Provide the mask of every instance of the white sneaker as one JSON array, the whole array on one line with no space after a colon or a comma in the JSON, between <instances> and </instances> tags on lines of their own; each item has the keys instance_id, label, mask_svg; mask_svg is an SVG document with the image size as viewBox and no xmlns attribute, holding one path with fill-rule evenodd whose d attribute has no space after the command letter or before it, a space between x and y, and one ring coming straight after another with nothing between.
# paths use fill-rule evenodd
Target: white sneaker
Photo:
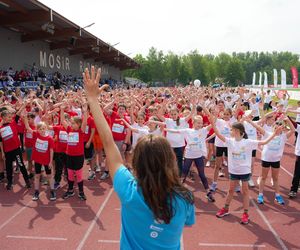
<instances>
[{"instance_id":1,"label":"white sneaker","mask_svg":"<svg viewBox=\"0 0 300 250\"><path fill-rule=\"evenodd\" d=\"M96 165L95 172L98 173L101 171L100 166L98 165Z\"/></svg>"},{"instance_id":2,"label":"white sneaker","mask_svg":"<svg viewBox=\"0 0 300 250\"><path fill-rule=\"evenodd\" d=\"M250 178L249 182L248 180L248 185L251 187L255 187L255 186L254 182L252 178Z\"/></svg>"},{"instance_id":3,"label":"white sneaker","mask_svg":"<svg viewBox=\"0 0 300 250\"><path fill-rule=\"evenodd\" d=\"M108 178L109 176L109 172L105 172L101 175L100 180L104 180Z\"/></svg>"},{"instance_id":4,"label":"white sneaker","mask_svg":"<svg viewBox=\"0 0 300 250\"><path fill-rule=\"evenodd\" d=\"M218 176L221 177L225 177L225 175L222 169L218 171L220 172L219 173Z\"/></svg>"},{"instance_id":5,"label":"white sneaker","mask_svg":"<svg viewBox=\"0 0 300 250\"><path fill-rule=\"evenodd\" d=\"M206 167L210 167L210 161L207 161L206 166Z\"/></svg>"},{"instance_id":6,"label":"white sneaker","mask_svg":"<svg viewBox=\"0 0 300 250\"><path fill-rule=\"evenodd\" d=\"M240 193L241 192L241 188L239 184L235 187L235 192Z\"/></svg>"},{"instance_id":7,"label":"white sneaker","mask_svg":"<svg viewBox=\"0 0 300 250\"><path fill-rule=\"evenodd\" d=\"M223 165L227 167L228 166L227 161L223 161Z\"/></svg>"},{"instance_id":8,"label":"white sneaker","mask_svg":"<svg viewBox=\"0 0 300 250\"><path fill-rule=\"evenodd\" d=\"M274 185L273 178L271 178L270 182L273 187Z\"/></svg>"}]
</instances>

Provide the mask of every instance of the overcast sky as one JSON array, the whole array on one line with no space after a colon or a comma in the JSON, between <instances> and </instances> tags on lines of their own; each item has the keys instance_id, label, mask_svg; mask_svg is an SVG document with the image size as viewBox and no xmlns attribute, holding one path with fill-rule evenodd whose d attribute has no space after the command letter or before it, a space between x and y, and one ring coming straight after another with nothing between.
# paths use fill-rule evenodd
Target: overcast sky
<instances>
[{"instance_id":1,"label":"overcast sky","mask_svg":"<svg viewBox=\"0 0 300 250\"><path fill-rule=\"evenodd\" d=\"M96 23L87 30L109 44L121 43L115 47L131 57L139 53L146 55L151 45L165 52L172 51L178 54L185 54L196 48L201 54L226 52L230 53L234 51L240 52L251 51L289 51L300 54L300 0L177 0L57 0L39 0L49 7L82 27L94 22Z\"/></svg>"}]
</instances>

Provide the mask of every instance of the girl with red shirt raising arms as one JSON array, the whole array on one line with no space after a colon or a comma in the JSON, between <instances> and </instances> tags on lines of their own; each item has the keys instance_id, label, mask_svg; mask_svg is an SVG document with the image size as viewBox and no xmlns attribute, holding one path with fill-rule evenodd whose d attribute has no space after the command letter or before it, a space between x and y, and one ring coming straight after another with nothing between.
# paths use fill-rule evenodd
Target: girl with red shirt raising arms
<instances>
[{"instance_id":1,"label":"girl with red shirt raising arms","mask_svg":"<svg viewBox=\"0 0 300 250\"><path fill-rule=\"evenodd\" d=\"M61 123L66 130L68 134L66 153L66 163L68 174L68 188L67 192L63 195L63 199L66 199L75 195L73 187L74 185L74 179L75 175L76 175L79 192L78 197L82 200L87 200L83 190L83 175L84 153L84 141L85 131L87 123L87 105L88 104L84 103L82 108L83 114L83 118L76 116L71 118L71 126L69 126L65 119L64 112L64 106L61 107L61 111L60 115Z\"/></svg>"},{"instance_id":2,"label":"girl with red shirt raising arms","mask_svg":"<svg viewBox=\"0 0 300 250\"><path fill-rule=\"evenodd\" d=\"M5 110L1 112L2 124L0 127L0 144L2 155L3 160L5 160L7 179L8 182L6 186L7 190L11 190L13 181L13 161L17 160L17 165L19 166L27 187L27 189L31 187L29 180L28 174L26 168L24 164L21 150L20 145L21 147L20 141L18 136L17 123L20 116L16 116L15 120L13 119L13 115L10 110Z\"/></svg>"}]
</instances>

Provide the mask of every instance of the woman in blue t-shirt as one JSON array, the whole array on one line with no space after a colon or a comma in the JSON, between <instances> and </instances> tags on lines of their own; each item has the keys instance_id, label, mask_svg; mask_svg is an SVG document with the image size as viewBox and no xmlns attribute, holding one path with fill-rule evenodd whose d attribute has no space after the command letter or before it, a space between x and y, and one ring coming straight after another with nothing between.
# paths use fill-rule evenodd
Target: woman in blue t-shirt
<instances>
[{"instance_id":1,"label":"woman in blue t-shirt","mask_svg":"<svg viewBox=\"0 0 300 250\"><path fill-rule=\"evenodd\" d=\"M99 93L108 86L102 86L99 90L98 85L101 73L99 68L96 75L94 67L91 67L91 75L87 68L83 74L87 99L104 147L107 159L107 164L113 180L114 188L121 202L122 207L121 212L121 222L122 220L120 249L180 249L180 238L185 225L189 226L195 223L194 199L192 193L183 186L180 181L174 153L169 143L165 138L152 135L148 135L140 138L134 150L132 166L134 174L131 173L123 164L122 158L118 149L114 142L110 129L104 117L98 102Z\"/></svg>"}]
</instances>

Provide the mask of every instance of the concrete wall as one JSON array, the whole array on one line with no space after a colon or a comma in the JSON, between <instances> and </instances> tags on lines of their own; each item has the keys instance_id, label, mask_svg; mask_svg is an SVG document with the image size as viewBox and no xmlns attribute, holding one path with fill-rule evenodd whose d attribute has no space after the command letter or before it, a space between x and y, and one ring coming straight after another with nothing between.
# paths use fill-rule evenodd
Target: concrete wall
<instances>
[{"instance_id":1,"label":"concrete wall","mask_svg":"<svg viewBox=\"0 0 300 250\"><path fill-rule=\"evenodd\" d=\"M121 77L121 73L119 69L98 62L96 63L92 60L84 60L82 56L78 55L70 56L67 49L50 50L47 42L37 41L22 43L20 34L6 29L0 28L0 69L7 69L12 66L14 70L26 69L31 70L33 63L44 72L47 73L58 71L66 75L80 76L83 68L92 64L102 68L103 79L111 77L119 81Z\"/></svg>"}]
</instances>

